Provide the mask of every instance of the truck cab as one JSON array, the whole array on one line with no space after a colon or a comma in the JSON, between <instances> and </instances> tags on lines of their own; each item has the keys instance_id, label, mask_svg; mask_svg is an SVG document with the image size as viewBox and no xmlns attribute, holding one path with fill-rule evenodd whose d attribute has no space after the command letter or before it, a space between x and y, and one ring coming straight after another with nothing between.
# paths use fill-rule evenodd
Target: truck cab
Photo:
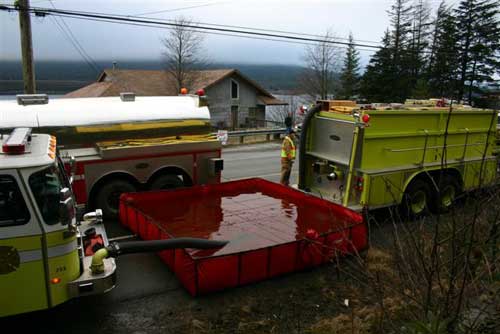
<instances>
[{"instance_id":1,"label":"truck cab","mask_svg":"<svg viewBox=\"0 0 500 334\"><path fill-rule=\"evenodd\" d=\"M105 259L105 273L97 276L89 276L90 253L85 251L85 245L89 244L90 238L98 238L102 248L109 243L103 226L95 220L93 226L77 223L75 215L75 204L69 179L66 175L61 160L56 153L56 137L44 134L32 134L30 128L18 128L10 133L1 135L2 149L0 153L0 296L0 317L54 307L74 297L104 292L114 287L116 266L113 259Z\"/></svg>"}]
</instances>

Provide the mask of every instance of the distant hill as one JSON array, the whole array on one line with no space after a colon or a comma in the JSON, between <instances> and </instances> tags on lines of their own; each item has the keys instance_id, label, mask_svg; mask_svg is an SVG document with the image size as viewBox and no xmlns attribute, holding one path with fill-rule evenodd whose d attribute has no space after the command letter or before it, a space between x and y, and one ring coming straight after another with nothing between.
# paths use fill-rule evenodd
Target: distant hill
<instances>
[{"instance_id":1,"label":"distant hill","mask_svg":"<svg viewBox=\"0 0 500 334\"><path fill-rule=\"evenodd\" d=\"M39 61L35 63L35 68L38 91L50 94L64 94L70 91L75 90L97 80L100 72L95 70L84 62L68 61ZM207 68L235 68L265 88L273 92L293 90L297 85L297 80L303 67L291 65L260 65L229 63L213 63ZM22 67L21 62L15 61L2 61L0 64L0 95L10 95L22 93ZM119 61L116 67L126 69L149 69L153 70L162 69L162 63L153 61ZM98 69L112 68L112 62L97 62Z\"/></svg>"}]
</instances>

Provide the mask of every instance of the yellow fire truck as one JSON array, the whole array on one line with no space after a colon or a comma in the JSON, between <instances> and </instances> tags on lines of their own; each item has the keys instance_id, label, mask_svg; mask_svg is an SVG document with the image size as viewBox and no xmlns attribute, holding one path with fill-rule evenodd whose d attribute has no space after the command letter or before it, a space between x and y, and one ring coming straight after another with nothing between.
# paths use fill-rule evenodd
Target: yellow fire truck
<instances>
[{"instance_id":1,"label":"yellow fire truck","mask_svg":"<svg viewBox=\"0 0 500 334\"><path fill-rule=\"evenodd\" d=\"M416 215L429 211L445 211L451 206L459 193L493 184L497 175L497 161L495 157L497 113L492 110L477 109L466 106L449 106L442 100L412 100L405 104L377 104L360 106L351 101L321 101L307 114L302 127L299 161L299 188L358 211L402 204L408 214Z\"/></svg>"},{"instance_id":2,"label":"yellow fire truck","mask_svg":"<svg viewBox=\"0 0 500 334\"><path fill-rule=\"evenodd\" d=\"M85 215L83 223L77 221L75 217L75 203L69 178L65 174L63 165L56 151L56 138L45 134L32 134L30 128L17 128L11 134L1 136L2 148L0 152L0 317L49 308L76 297L106 292L116 285L116 266L113 258L119 255L136 252L153 251L170 248L206 248L223 246L225 242L194 239L189 238L153 241L109 242L104 228L99 210Z\"/></svg>"}]
</instances>

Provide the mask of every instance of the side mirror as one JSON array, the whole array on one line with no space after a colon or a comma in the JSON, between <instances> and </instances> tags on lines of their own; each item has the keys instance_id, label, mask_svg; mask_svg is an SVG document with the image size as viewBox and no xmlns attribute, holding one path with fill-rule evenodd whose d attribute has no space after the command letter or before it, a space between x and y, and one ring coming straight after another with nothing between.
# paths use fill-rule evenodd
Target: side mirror
<instances>
[{"instance_id":1,"label":"side mirror","mask_svg":"<svg viewBox=\"0 0 500 334\"><path fill-rule=\"evenodd\" d=\"M75 217L75 211L74 202L69 188L64 188L60 190L59 213L60 220L62 225L68 225L72 223Z\"/></svg>"}]
</instances>

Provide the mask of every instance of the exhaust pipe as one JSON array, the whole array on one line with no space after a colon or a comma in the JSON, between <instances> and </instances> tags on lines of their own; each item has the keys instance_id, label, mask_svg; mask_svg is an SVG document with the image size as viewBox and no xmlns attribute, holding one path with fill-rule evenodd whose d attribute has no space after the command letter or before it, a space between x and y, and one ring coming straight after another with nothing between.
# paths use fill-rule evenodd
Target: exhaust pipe
<instances>
[{"instance_id":1,"label":"exhaust pipe","mask_svg":"<svg viewBox=\"0 0 500 334\"><path fill-rule=\"evenodd\" d=\"M229 243L229 241L217 240L210 240L194 238L177 238L173 239L145 241L113 242L106 247L99 249L93 256L90 268L93 275L104 273L104 259L110 257L115 258L121 255L145 252L154 252L171 249L188 248L204 249L219 248L224 246Z\"/></svg>"}]
</instances>

